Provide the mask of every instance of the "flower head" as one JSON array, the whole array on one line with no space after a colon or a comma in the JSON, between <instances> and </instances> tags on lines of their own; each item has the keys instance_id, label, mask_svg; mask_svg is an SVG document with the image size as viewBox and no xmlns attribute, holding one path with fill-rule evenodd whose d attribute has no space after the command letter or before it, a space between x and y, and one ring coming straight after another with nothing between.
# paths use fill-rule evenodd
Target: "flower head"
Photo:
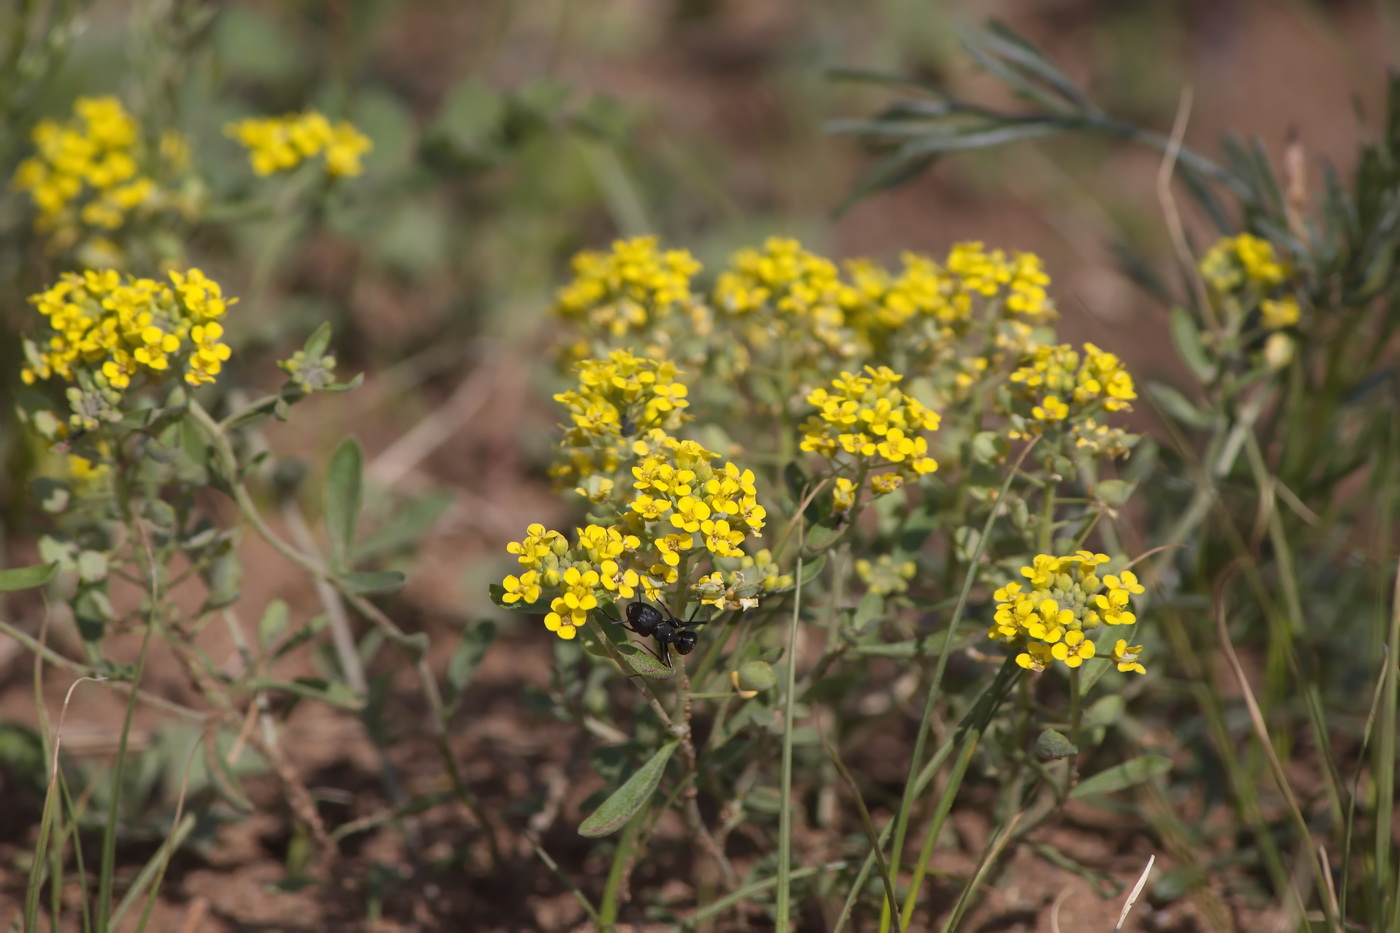
<instances>
[{"instance_id":1,"label":"flower head","mask_svg":"<svg viewBox=\"0 0 1400 933\"><path fill-rule=\"evenodd\" d=\"M1095 645L1086 635L1102 625L1131 624L1137 620L1131 611L1131 598L1145 591L1130 571L1100 577L1096 569L1109 560L1107 555L1081 550L1069 556L1038 555L1020 571L1028 584L1010 582L995 592L994 620L987 637L1024 648L1016 660L1024 667L1042 671L1053 659L1072 669L1095 656Z\"/></svg>"},{"instance_id":2,"label":"flower head","mask_svg":"<svg viewBox=\"0 0 1400 933\"><path fill-rule=\"evenodd\" d=\"M372 149L372 142L352 124L346 121L333 123L324 115L314 110L267 118L250 118L227 125L225 133L234 138L248 150L250 163L256 175L263 176L292 170L302 162L323 155L327 173L336 177L360 175L362 171L362 156Z\"/></svg>"}]
</instances>

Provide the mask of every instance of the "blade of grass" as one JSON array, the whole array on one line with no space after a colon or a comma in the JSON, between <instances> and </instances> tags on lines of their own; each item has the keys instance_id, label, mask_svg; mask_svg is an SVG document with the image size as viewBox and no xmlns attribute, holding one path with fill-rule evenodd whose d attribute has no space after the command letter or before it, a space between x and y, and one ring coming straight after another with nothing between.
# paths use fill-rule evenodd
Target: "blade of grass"
<instances>
[{"instance_id":1,"label":"blade of grass","mask_svg":"<svg viewBox=\"0 0 1400 933\"><path fill-rule=\"evenodd\" d=\"M1000 831L985 851L977 869L964 887L942 929L944 933L949 933L956 929L977 890L981 885L995 862L1007 845L1015 836L1015 830L1023 815L1024 811L1015 814Z\"/></svg>"},{"instance_id":2,"label":"blade of grass","mask_svg":"<svg viewBox=\"0 0 1400 933\"><path fill-rule=\"evenodd\" d=\"M1235 562L1225 569L1217 581L1213 601L1213 608L1220 645L1233 672L1247 709L1254 732L1269 765L1276 784L1285 801L1286 808L1308 852L1317 850L1309 828L1269 736L1267 726L1247 677L1236 653L1226 625L1225 592L1229 582L1239 571L1239 562ZM1290 909L1300 917L1307 913L1296 884L1291 884L1287 887L1290 896Z\"/></svg>"},{"instance_id":3,"label":"blade of grass","mask_svg":"<svg viewBox=\"0 0 1400 933\"><path fill-rule=\"evenodd\" d=\"M936 842L980 740L981 729L971 729L964 737L960 751L928 827L900 915L905 927L911 923L918 898ZM1018 815L1013 823L1019 820Z\"/></svg>"},{"instance_id":4,"label":"blade of grass","mask_svg":"<svg viewBox=\"0 0 1400 933\"><path fill-rule=\"evenodd\" d=\"M882 847L866 804L857 784L836 750L823 735L823 744L839 774L848 787L856 804L861 821L872 851L876 857L876 866L886 893L887 902L893 904L897 898L893 882L883 855ZM902 933L903 925L897 916L895 922L896 933Z\"/></svg>"},{"instance_id":5,"label":"blade of grass","mask_svg":"<svg viewBox=\"0 0 1400 933\"><path fill-rule=\"evenodd\" d=\"M800 615L804 561L799 548L795 571L796 583L788 642L784 697L784 728L781 767L779 844L776 901L777 929L786 933L790 928L791 898L791 860L792 760L795 707L797 634Z\"/></svg>"},{"instance_id":6,"label":"blade of grass","mask_svg":"<svg viewBox=\"0 0 1400 933\"><path fill-rule=\"evenodd\" d=\"M101 678L81 677L73 682L66 693L53 739L53 747L50 759L50 770L36 845L26 892L24 919L25 933L35 933L38 929L37 918L40 896L44 878L44 866L50 840L54 831L53 826L61 792L60 787L59 757L63 725L70 701L76 688L84 682L101 682ZM50 920L56 926L59 918L56 910Z\"/></svg>"}]
</instances>

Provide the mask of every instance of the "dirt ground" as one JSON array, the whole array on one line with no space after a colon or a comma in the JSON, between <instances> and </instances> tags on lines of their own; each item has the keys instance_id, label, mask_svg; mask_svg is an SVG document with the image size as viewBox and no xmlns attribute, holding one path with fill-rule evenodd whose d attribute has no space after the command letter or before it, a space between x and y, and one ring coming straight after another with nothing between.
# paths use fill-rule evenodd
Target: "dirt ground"
<instances>
[{"instance_id":1,"label":"dirt ground","mask_svg":"<svg viewBox=\"0 0 1400 933\"><path fill-rule=\"evenodd\" d=\"M171 865L149 927L153 931L560 931L586 928L582 911L520 836L501 839L502 863L495 866L475 818L448 805L417 818L418 843L410 852L395 831L370 831L348 839L325 882L295 890L276 889L296 845L286 804L273 778L259 775L245 782L254 809L215 829L217 843L182 852ZM1029 146L1006 156L1013 169L993 193L969 183L969 168L955 160L899 192L874 197L833 223L840 253L889 256L904 248L939 253L955 240L976 239L1041 253L1053 274L1068 339L1091 339L1116 349L1142 378L1169 371L1163 320L1115 270L1106 246L1116 226L1097 193L1110 188L1150 217L1160 216L1152 184L1159 164L1152 154L1120 150L1092 172L1075 175ZM1377 115L1380 80L1392 48L1371 3L1196 3L1171 53L1195 93L1187 141L1208 153L1221 130L1258 134L1276 154L1287 133L1296 128L1311 157L1345 158L1357 138L1351 96ZM503 378L474 418L405 481L453 490L456 502L430 536L407 589L384 606L404 628L432 636L434 670L443 670L464 620L483 609L484 583L496 564L472 571L473 561L495 557L525 522L564 514L546 488L526 478L513 418L535 408L526 378ZM484 806L518 828L528 819L565 873L596 893L608 865L576 831L580 802L598 788L579 765L586 748L570 730L530 715L521 688L546 684L552 645L537 626L513 625L488 654L450 733L455 759ZM667 119L705 128L735 152L734 186L747 197L773 197L765 138L785 125L762 66L802 29L802 2L723 4L729 12L677 47L651 50L621 63L567 62L570 80L654 107ZM1124 894L1103 897L1089 881L1022 847L963 925L985 933L1113 929ZM318 703L300 703L286 721L282 742L332 827L375 814L386 805L377 763L357 721ZM994 12L1005 17L1092 87L1107 52L1094 26L1106 2L961 3L969 20ZM443 93L453 51L469 40L474 21L448 4L424 4L384 38L383 60L428 96ZM1130 886L1155 852L1159 870L1171 870L1170 854L1087 806L1032 838ZM0 924L19 913L42 800L17 777L0 771ZM304 420L320 442L354 427L371 460L407 427L377 397L373 373L361 395L326 399ZM407 671L397 673L390 714L401 735L394 763L409 791L430 792L444 785L424 716ZM688 846L680 825L666 824L631 884L635 903L689 903L695 897ZM108 689L85 683L74 690L64 724L65 749L77 762L109 759L120 711ZM250 535L246 547L245 598L256 608L279 596L305 616L320 610L305 578ZM960 846L939 851L931 904L950 906L988 831L973 788L953 819ZM1160 911L1142 903L1125 929L1183 932L1212 929L1212 905L1246 930L1264 918L1221 890L1215 905L1181 900ZM36 723L30 656L0 644L0 722ZM197 702L174 657L158 653L149 664L145 689L184 704ZM860 164L849 141L830 140L837 177L832 204ZM138 749L160 740L166 714L141 707L132 739ZM56 718L72 682L59 670L45 672L44 702ZM149 840L122 849L123 878L131 878L153 850ZM19 599L10 604L19 624L36 631L43 607ZM203 646L212 656L236 656L228 634L211 627ZM819 857L821 835L809 827L798 845L804 859ZM305 428L272 435L285 450L310 443ZM809 909L802 930L827 930L832 919ZM288 677L313 670L305 654L282 672ZM630 930L652 930L634 910ZM394 662L385 651L375 664L390 672ZM543 801L544 819L523 808ZM84 846L93 865L96 839Z\"/></svg>"}]
</instances>

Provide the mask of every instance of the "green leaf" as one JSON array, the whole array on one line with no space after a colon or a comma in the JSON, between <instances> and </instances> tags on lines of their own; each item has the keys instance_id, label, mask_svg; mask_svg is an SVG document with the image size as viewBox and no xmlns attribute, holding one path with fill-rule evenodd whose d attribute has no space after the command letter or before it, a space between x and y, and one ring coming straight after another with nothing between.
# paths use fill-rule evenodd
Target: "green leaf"
<instances>
[{"instance_id":1,"label":"green leaf","mask_svg":"<svg viewBox=\"0 0 1400 933\"><path fill-rule=\"evenodd\" d=\"M274 658L281 658L296 648L317 636L330 625L328 614L322 613L313 617L302 626L294 631L284 642L277 647Z\"/></svg>"},{"instance_id":2,"label":"green leaf","mask_svg":"<svg viewBox=\"0 0 1400 933\"><path fill-rule=\"evenodd\" d=\"M352 437L346 439L337 447L330 461L324 498L325 522L330 539L333 568L338 569L349 568L353 556L355 533L362 501L363 489L363 452L357 440Z\"/></svg>"},{"instance_id":3,"label":"green leaf","mask_svg":"<svg viewBox=\"0 0 1400 933\"><path fill-rule=\"evenodd\" d=\"M493 643L497 633L496 623L491 620L482 620L468 626L462 636L446 671L446 687L444 700L448 712L456 707L486 652Z\"/></svg>"},{"instance_id":4,"label":"green leaf","mask_svg":"<svg viewBox=\"0 0 1400 933\"><path fill-rule=\"evenodd\" d=\"M480 169L498 162L505 154L501 137L507 112L506 103L500 92L474 77L456 87L448 94L436 118L427 130L427 139L430 149L444 151L467 168Z\"/></svg>"},{"instance_id":5,"label":"green leaf","mask_svg":"<svg viewBox=\"0 0 1400 933\"><path fill-rule=\"evenodd\" d=\"M286 602L280 599L274 599L267 606L258 624L258 636L259 644L265 649L274 644L284 631L289 619L289 608Z\"/></svg>"},{"instance_id":6,"label":"green leaf","mask_svg":"<svg viewBox=\"0 0 1400 933\"><path fill-rule=\"evenodd\" d=\"M679 742L674 740L666 743L621 786L581 823L578 830L581 835L594 838L609 835L621 829L629 820L649 803L663 776L666 765Z\"/></svg>"},{"instance_id":7,"label":"green leaf","mask_svg":"<svg viewBox=\"0 0 1400 933\"><path fill-rule=\"evenodd\" d=\"M674 668L666 666L651 653L645 649L631 643L617 645L617 651L636 674L654 679L671 679L674 675Z\"/></svg>"},{"instance_id":8,"label":"green leaf","mask_svg":"<svg viewBox=\"0 0 1400 933\"><path fill-rule=\"evenodd\" d=\"M242 574L242 564L236 552L229 550L221 555L212 562L203 576L209 588L209 592L203 607L204 611L210 611L225 607L237 601L241 594Z\"/></svg>"},{"instance_id":9,"label":"green leaf","mask_svg":"<svg viewBox=\"0 0 1400 933\"><path fill-rule=\"evenodd\" d=\"M321 678L302 677L291 681L283 681L270 678L256 678L249 683L253 689L281 691L302 697L317 700L346 711L357 712L364 708L364 700L353 693L348 686L342 683Z\"/></svg>"},{"instance_id":10,"label":"green leaf","mask_svg":"<svg viewBox=\"0 0 1400 933\"><path fill-rule=\"evenodd\" d=\"M84 550L78 555L77 566L80 579L88 583L98 583L107 576L108 566L106 555L98 551Z\"/></svg>"},{"instance_id":11,"label":"green leaf","mask_svg":"<svg viewBox=\"0 0 1400 933\"><path fill-rule=\"evenodd\" d=\"M740 689L747 690L762 691L771 689L777 684L777 676L772 666L767 662L760 660L752 660L741 665L738 671L738 684Z\"/></svg>"},{"instance_id":12,"label":"green leaf","mask_svg":"<svg viewBox=\"0 0 1400 933\"><path fill-rule=\"evenodd\" d=\"M304 345L303 352L307 358L319 358L324 355L329 346L332 333L331 323L323 322L308 338Z\"/></svg>"},{"instance_id":13,"label":"green leaf","mask_svg":"<svg viewBox=\"0 0 1400 933\"><path fill-rule=\"evenodd\" d=\"M1214 377L1215 367L1207 355L1204 347L1201 342L1201 331L1196 321L1186 309L1180 306L1174 306L1170 314L1170 334L1179 354L1200 383L1207 383Z\"/></svg>"},{"instance_id":14,"label":"green leaf","mask_svg":"<svg viewBox=\"0 0 1400 933\"><path fill-rule=\"evenodd\" d=\"M941 655L944 635L940 633L899 642L883 643L857 644L851 649L856 655L897 658L932 658Z\"/></svg>"},{"instance_id":15,"label":"green leaf","mask_svg":"<svg viewBox=\"0 0 1400 933\"><path fill-rule=\"evenodd\" d=\"M398 508L385 524L359 542L356 551L357 559L364 561L410 549L417 545L426 534L454 502L454 497L444 493L434 493L413 500Z\"/></svg>"},{"instance_id":16,"label":"green leaf","mask_svg":"<svg viewBox=\"0 0 1400 933\"><path fill-rule=\"evenodd\" d=\"M1109 768L1080 782L1070 793L1072 800L1113 793L1130 788L1165 774L1171 770L1171 760L1161 756L1143 756Z\"/></svg>"},{"instance_id":17,"label":"green leaf","mask_svg":"<svg viewBox=\"0 0 1400 933\"><path fill-rule=\"evenodd\" d=\"M402 573L395 571L374 571L370 572L353 572L340 574L337 579L346 591L356 595L381 595L395 592L402 588L406 581Z\"/></svg>"},{"instance_id":18,"label":"green leaf","mask_svg":"<svg viewBox=\"0 0 1400 933\"><path fill-rule=\"evenodd\" d=\"M1214 422L1211 413L1201 411L1180 392L1172 387L1159 383L1149 383L1147 387L1147 393L1158 406L1169 416L1186 425L1198 428L1208 427Z\"/></svg>"},{"instance_id":19,"label":"green leaf","mask_svg":"<svg viewBox=\"0 0 1400 933\"><path fill-rule=\"evenodd\" d=\"M1136 483L1116 479L1112 480L1103 480L1093 485L1092 492L1094 497L1111 508L1120 508L1124 505L1136 486Z\"/></svg>"},{"instance_id":20,"label":"green leaf","mask_svg":"<svg viewBox=\"0 0 1400 933\"><path fill-rule=\"evenodd\" d=\"M0 592L10 592L34 588L44 585L50 581L56 573L58 568L58 561L53 561L47 564L4 570L0 570Z\"/></svg>"},{"instance_id":21,"label":"green leaf","mask_svg":"<svg viewBox=\"0 0 1400 933\"><path fill-rule=\"evenodd\" d=\"M1079 749L1068 738L1058 731L1051 729L1045 729L1034 743L1033 752L1040 761L1051 761L1071 757L1079 753Z\"/></svg>"},{"instance_id":22,"label":"green leaf","mask_svg":"<svg viewBox=\"0 0 1400 933\"><path fill-rule=\"evenodd\" d=\"M305 70L307 59L298 48L292 37L295 33L289 26L247 6L235 6L219 12L213 31L213 44L225 73L236 80L269 83L279 83L292 80Z\"/></svg>"},{"instance_id":23,"label":"green leaf","mask_svg":"<svg viewBox=\"0 0 1400 933\"><path fill-rule=\"evenodd\" d=\"M856 631L862 631L873 622L877 621L885 614L885 596L872 590L866 592L862 597L855 611L852 621L852 629Z\"/></svg>"}]
</instances>

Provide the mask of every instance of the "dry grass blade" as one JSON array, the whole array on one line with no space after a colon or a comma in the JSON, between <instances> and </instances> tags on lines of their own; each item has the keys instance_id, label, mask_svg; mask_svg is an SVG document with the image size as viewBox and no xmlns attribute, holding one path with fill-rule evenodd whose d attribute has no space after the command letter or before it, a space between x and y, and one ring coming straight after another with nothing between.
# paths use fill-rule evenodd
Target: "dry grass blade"
<instances>
[{"instance_id":1,"label":"dry grass blade","mask_svg":"<svg viewBox=\"0 0 1400 933\"><path fill-rule=\"evenodd\" d=\"M1114 929L1114 933L1120 933L1137 900L1145 886L1155 863L1155 854L1150 856L1148 862L1127 898Z\"/></svg>"}]
</instances>

